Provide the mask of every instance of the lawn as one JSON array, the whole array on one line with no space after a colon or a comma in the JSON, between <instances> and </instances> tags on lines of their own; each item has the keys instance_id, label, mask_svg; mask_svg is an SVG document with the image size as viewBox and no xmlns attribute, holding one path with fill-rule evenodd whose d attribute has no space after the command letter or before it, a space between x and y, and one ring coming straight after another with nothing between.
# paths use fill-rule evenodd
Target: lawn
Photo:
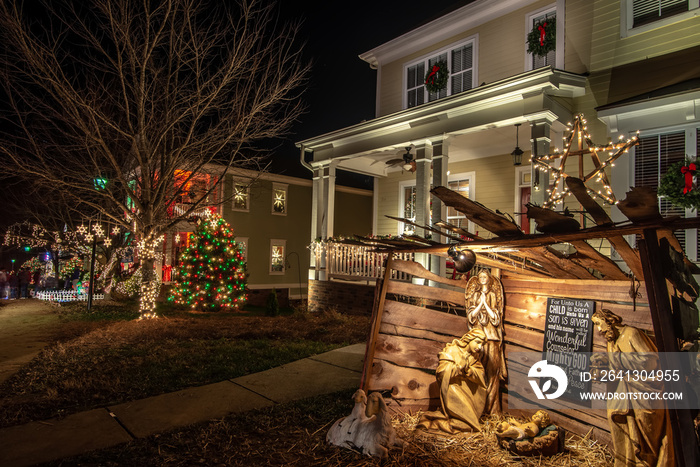
<instances>
[{"instance_id":1,"label":"lawn","mask_svg":"<svg viewBox=\"0 0 700 467\"><path fill-rule=\"evenodd\" d=\"M331 312L314 314L289 309L274 317L264 316L264 311L252 308L242 313L193 313L162 303L160 319L137 321L136 303L113 303L96 306L93 313L86 314L84 304L65 305L55 308L62 318L51 344L36 358L0 386L0 426L8 426L65 415L76 412L220 381L264 370L342 346L365 341L369 326L369 316L346 316Z\"/></svg>"},{"instance_id":2,"label":"lawn","mask_svg":"<svg viewBox=\"0 0 700 467\"><path fill-rule=\"evenodd\" d=\"M264 317L264 310L251 308L242 313L217 314L191 313L161 303L160 320L136 321L135 304L101 304L89 315L84 312L84 305L72 305L55 308L62 318L53 341L37 358L0 386L0 426L9 426L54 417L244 375L346 345L366 341L370 322L369 316L349 316L331 312L312 314L299 310L284 310L281 316ZM415 430L419 414L397 415L392 423L406 444L405 448L393 448L385 461L326 444L326 433L334 421L349 414L353 405L350 390L250 411L133 441L123 445L53 462L48 466L265 466L427 466L611 466L610 452L591 439L568 436L566 452L551 458L516 458L497 445L493 429L498 419L484 419L483 432L444 437Z\"/></svg>"}]
</instances>

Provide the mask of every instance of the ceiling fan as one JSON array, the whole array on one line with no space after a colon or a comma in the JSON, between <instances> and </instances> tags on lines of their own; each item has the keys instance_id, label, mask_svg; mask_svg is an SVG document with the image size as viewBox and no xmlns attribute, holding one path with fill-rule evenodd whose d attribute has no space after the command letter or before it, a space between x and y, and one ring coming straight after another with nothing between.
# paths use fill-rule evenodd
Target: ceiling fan
<instances>
[{"instance_id":1,"label":"ceiling fan","mask_svg":"<svg viewBox=\"0 0 700 467\"><path fill-rule=\"evenodd\" d=\"M409 146L405 148L406 152L401 158L392 159L385 162L390 167L402 166L400 167L406 171L412 172L412 173L416 171L416 163L410 151L412 150L413 146Z\"/></svg>"}]
</instances>

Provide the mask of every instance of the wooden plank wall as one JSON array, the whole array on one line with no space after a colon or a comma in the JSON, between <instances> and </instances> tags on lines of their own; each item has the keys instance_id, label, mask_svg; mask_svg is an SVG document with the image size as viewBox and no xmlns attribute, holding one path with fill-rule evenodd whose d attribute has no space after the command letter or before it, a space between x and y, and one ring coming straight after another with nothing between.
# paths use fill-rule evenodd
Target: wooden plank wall
<instances>
[{"instance_id":1,"label":"wooden plank wall","mask_svg":"<svg viewBox=\"0 0 700 467\"><path fill-rule=\"evenodd\" d=\"M416 263L391 260L387 267L387 277L379 291L373 316L373 332L368 345L368 361L363 379L363 389L370 391L387 391L393 396L390 404L395 410L414 413L419 410L435 410L439 405L437 385L434 374L438 362L437 353L452 339L461 337L467 330L464 306L464 288L466 281L441 280L440 286L427 286L419 282L433 275ZM652 326L644 284L635 283L636 301L630 297L631 281L570 280L536 279L504 274L502 278L505 294L505 348L507 356L513 352L542 351L543 345L547 298L554 297L592 300L596 301L596 310L606 308L621 316L625 323L650 331ZM565 429L584 436L590 431L601 443L610 444L610 438L605 411L587 410L562 402L562 411L550 411L553 420ZM411 273L414 283L400 282L390 279L392 269ZM508 408L508 385L503 385L502 390L504 411L514 416L531 414ZM527 372L532 362L520 364L509 362L508 372ZM606 342L594 328L594 351L604 351Z\"/></svg>"}]
</instances>

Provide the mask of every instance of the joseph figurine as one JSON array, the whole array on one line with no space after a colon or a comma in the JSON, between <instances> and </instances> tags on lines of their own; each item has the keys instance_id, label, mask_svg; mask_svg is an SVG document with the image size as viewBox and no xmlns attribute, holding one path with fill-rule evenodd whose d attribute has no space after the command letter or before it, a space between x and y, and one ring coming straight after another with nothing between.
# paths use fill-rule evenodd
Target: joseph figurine
<instances>
[{"instance_id":1,"label":"joseph figurine","mask_svg":"<svg viewBox=\"0 0 700 467\"><path fill-rule=\"evenodd\" d=\"M668 412L656 402L641 398L632 401L628 398L607 400L607 415L611 430L615 455L614 467L675 467L672 439ZM591 320L607 341L607 361L608 369L624 375L627 371L644 370L648 372L658 369L657 347L649 337L637 328L623 325L621 317L608 310L603 309L594 313ZM613 392L620 393L657 393L663 390L663 381L649 379L619 378Z\"/></svg>"}]
</instances>

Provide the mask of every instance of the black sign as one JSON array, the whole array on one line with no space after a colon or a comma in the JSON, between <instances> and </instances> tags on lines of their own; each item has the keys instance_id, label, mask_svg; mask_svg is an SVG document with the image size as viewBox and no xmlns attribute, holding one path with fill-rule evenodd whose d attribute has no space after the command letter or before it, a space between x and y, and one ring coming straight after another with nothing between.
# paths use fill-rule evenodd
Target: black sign
<instances>
[{"instance_id":1,"label":"black sign","mask_svg":"<svg viewBox=\"0 0 700 467\"><path fill-rule=\"evenodd\" d=\"M594 329L591 317L595 310L595 302L591 300L585 300L562 298L548 298L543 349L543 358L547 360L547 363L557 365L567 373L568 385L566 392L560 397L567 400L580 402L579 392L589 392L591 387L590 381L582 381L581 372L589 372L589 360L588 355L592 350L592 337Z\"/></svg>"}]
</instances>

